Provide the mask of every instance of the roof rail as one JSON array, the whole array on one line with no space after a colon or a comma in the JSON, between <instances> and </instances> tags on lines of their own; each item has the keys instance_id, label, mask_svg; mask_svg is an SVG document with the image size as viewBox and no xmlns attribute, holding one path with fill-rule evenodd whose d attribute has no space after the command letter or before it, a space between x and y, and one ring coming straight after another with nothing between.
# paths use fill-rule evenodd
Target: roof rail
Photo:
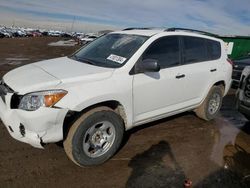
<instances>
[{"instance_id":1,"label":"roof rail","mask_svg":"<svg viewBox=\"0 0 250 188\"><path fill-rule=\"evenodd\" d=\"M163 31L188 31L197 33L206 35L211 36L218 37L218 35L211 33L203 31L193 29L183 28L169 28Z\"/></svg>"},{"instance_id":2,"label":"roof rail","mask_svg":"<svg viewBox=\"0 0 250 188\"><path fill-rule=\"evenodd\" d=\"M132 28L126 28L121 31L134 30L145 30L156 29L152 27L143 27L145 28L141 27L143 28L136 27L138 28L134 27L136 28L130 27Z\"/></svg>"}]
</instances>

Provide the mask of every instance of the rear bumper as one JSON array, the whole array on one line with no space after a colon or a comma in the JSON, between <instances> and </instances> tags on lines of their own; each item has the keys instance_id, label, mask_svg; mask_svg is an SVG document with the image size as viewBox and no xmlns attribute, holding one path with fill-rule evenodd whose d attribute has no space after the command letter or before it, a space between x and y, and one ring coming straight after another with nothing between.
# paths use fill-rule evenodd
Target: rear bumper
<instances>
[{"instance_id":1,"label":"rear bumper","mask_svg":"<svg viewBox=\"0 0 250 188\"><path fill-rule=\"evenodd\" d=\"M6 95L6 103L0 97L0 118L7 129L9 133L13 138L22 142L27 143L37 148L43 148L41 143L46 143L57 142L63 139L63 125L64 119L68 111L67 109L43 108L41 108L35 111L27 111L16 109L10 109L9 105L10 103L10 95Z\"/></svg>"}]
</instances>

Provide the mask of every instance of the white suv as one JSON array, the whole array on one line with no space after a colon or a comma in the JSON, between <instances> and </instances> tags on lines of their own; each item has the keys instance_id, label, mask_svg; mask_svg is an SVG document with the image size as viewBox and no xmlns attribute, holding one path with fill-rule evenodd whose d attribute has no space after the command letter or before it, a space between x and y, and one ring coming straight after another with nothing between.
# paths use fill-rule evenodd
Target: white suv
<instances>
[{"instance_id":1,"label":"white suv","mask_svg":"<svg viewBox=\"0 0 250 188\"><path fill-rule=\"evenodd\" d=\"M23 66L11 71L4 76L0 85L0 116L11 136L20 141L28 143L35 147L42 148L44 144L53 142L64 141L65 152L72 161L79 165L95 165L103 163L116 153L121 143L124 131L145 123L186 111L195 111L198 117L207 120L213 119L220 109L223 97L229 90L231 83L232 65L227 59L224 42L215 38L195 32L178 29L165 30L143 29L127 29L122 31L110 33L97 39L93 42L79 50L71 56L49 60Z\"/></svg>"}]
</instances>

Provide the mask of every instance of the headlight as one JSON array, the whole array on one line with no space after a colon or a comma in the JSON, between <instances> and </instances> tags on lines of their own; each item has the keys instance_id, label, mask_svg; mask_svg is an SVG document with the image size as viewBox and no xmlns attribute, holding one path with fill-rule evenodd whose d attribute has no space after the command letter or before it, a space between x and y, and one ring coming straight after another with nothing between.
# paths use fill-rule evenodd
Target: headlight
<instances>
[{"instance_id":1,"label":"headlight","mask_svg":"<svg viewBox=\"0 0 250 188\"><path fill-rule=\"evenodd\" d=\"M67 91L61 90L52 90L48 91L44 91L31 93L27 94L22 97L20 102L18 108L21 109L29 111L34 111L40 108L41 107L51 107L57 103L60 100L67 94Z\"/></svg>"}]
</instances>

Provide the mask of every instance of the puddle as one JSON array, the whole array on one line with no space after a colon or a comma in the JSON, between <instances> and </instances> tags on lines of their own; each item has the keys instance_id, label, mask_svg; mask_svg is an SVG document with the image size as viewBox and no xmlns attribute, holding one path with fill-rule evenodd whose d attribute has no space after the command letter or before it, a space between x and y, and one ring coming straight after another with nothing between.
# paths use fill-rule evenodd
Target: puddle
<instances>
[{"instance_id":1,"label":"puddle","mask_svg":"<svg viewBox=\"0 0 250 188\"><path fill-rule=\"evenodd\" d=\"M250 151L249 147L250 143L250 139L249 135L250 133L249 128L250 124L245 118L245 117L236 110L234 103L235 98L234 95L230 95L225 98L226 103L222 107L220 115L214 122L215 128L214 139L214 143L210 157L210 161L211 160L221 167L225 171L222 171L222 175L226 177L228 173L235 173L238 178L229 175L227 179L231 181L235 181L243 183L246 185L250 185Z\"/></svg>"},{"instance_id":2,"label":"puddle","mask_svg":"<svg viewBox=\"0 0 250 188\"><path fill-rule=\"evenodd\" d=\"M13 66L23 64L24 61L28 61L31 59L29 58L25 58L19 57L21 58L17 57L12 57L14 58L5 58L2 62L1 60L1 65L13 65L11 66L15 65Z\"/></svg>"},{"instance_id":3,"label":"puddle","mask_svg":"<svg viewBox=\"0 0 250 188\"><path fill-rule=\"evenodd\" d=\"M5 58L6 61L24 61L31 60L29 58Z\"/></svg>"},{"instance_id":4,"label":"puddle","mask_svg":"<svg viewBox=\"0 0 250 188\"><path fill-rule=\"evenodd\" d=\"M236 137L240 131L240 129L235 127L231 122L223 118L219 118L215 120L216 128L218 129L214 136L215 140L215 142L213 146L211 156L210 154L210 159L216 163L220 166L224 166L224 158L223 160L224 152L224 148L228 145L234 145Z\"/></svg>"},{"instance_id":5,"label":"puddle","mask_svg":"<svg viewBox=\"0 0 250 188\"><path fill-rule=\"evenodd\" d=\"M19 65L23 63L20 61L13 61L5 64L14 65Z\"/></svg>"},{"instance_id":6,"label":"puddle","mask_svg":"<svg viewBox=\"0 0 250 188\"><path fill-rule=\"evenodd\" d=\"M62 41L52 42L47 45L51 46L74 46L78 43L74 40L65 40L67 41Z\"/></svg>"},{"instance_id":7,"label":"puddle","mask_svg":"<svg viewBox=\"0 0 250 188\"><path fill-rule=\"evenodd\" d=\"M229 145L233 146L235 145L237 136L241 133L245 126L247 121L242 114L241 114L236 110L235 105L235 95L233 94L224 98L224 102L222 108L221 107L220 117L215 120L216 134L215 132L214 138L215 136L215 141L212 150L211 157L210 155L211 160L218 164L220 166L225 166L223 157L225 148Z\"/></svg>"}]
</instances>

